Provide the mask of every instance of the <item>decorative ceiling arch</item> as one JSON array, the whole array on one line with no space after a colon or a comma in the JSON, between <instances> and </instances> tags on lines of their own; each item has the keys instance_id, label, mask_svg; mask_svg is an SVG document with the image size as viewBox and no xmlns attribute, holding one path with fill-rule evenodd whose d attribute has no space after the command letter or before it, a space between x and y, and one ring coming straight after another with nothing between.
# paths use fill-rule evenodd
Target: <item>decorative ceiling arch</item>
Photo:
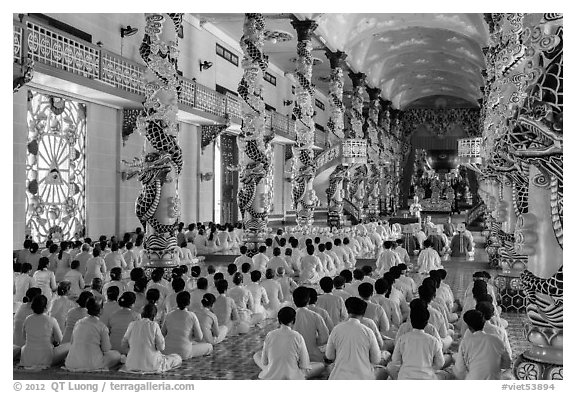
<instances>
[{"instance_id":1,"label":"decorative ceiling arch","mask_svg":"<svg viewBox=\"0 0 576 393\"><path fill-rule=\"evenodd\" d=\"M467 100L475 104L480 95L480 87L484 82L480 71L486 67L482 50L488 41L488 30L482 14L309 14L305 17L314 18L318 23L317 34L333 49L343 50L348 56L348 63L354 71L366 73L369 84L382 89L382 98L392 101L395 107L401 109L409 105L411 99L417 99L427 95L438 95L445 94ZM425 78L415 78L417 74Z\"/></svg>"}]
</instances>

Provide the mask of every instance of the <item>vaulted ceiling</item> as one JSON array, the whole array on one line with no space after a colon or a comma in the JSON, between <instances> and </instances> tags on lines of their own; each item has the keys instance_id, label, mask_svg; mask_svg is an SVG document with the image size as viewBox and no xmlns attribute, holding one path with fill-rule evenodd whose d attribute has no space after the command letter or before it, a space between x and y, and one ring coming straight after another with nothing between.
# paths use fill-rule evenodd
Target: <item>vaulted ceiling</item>
<instances>
[{"instance_id":1,"label":"vaulted ceiling","mask_svg":"<svg viewBox=\"0 0 576 393\"><path fill-rule=\"evenodd\" d=\"M314 19L318 24L315 35L313 56L317 58L313 72L313 82L320 91L328 92L327 78L331 68L322 50L326 47L333 51L340 50L348 55L346 61L350 70L366 73L368 86L382 88L381 98L391 101L394 108L403 109L425 102L438 102L431 97L442 97L445 106L478 106L483 82L481 71L485 66L482 48L488 45L488 28L481 14L349 14L328 13L324 14L293 14L299 19ZM263 52L269 55L271 62L284 71L292 71L295 67L294 60L296 56L296 33L290 23L290 14L265 14L267 31L280 32L280 37L293 36L291 40L267 40ZM232 37L239 40L242 34L243 14L196 14L201 20L211 23ZM351 81L346 77L344 90L351 90Z\"/></svg>"}]
</instances>

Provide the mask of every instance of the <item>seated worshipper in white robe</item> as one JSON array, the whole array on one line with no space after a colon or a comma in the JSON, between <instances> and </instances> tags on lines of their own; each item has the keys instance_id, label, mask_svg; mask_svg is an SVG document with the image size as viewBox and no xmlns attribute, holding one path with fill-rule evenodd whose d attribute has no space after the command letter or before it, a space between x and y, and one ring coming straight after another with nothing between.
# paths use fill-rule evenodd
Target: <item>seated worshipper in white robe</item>
<instances>
[{"instance_id":1,"label":"seated worshipper in white robe","mask_svg":"<svg viewBox=\"0 0 576 393\"><path fill-rule=\"evenodd\" d=\"M418 272L425 275L431 270L442 269L443 267L441 264L440 256L432 247L430 240L426 239L423 244L424 248L419 254L418 258L417 267Z\"/></svg>"},{"instance_id":2,"label":"seated worshipper in white robe","mask_svg":"<svg viewBox=\"0 0 576 393\"><path fill-rule=\"evenodd\" d=\"M427 236L423 230L421 229L420 224L413 224L414 228L414 235L418 242L419 249L422 250L423 248L423 243L427 238Z\"/></svg>"},{"instance_id":3,"label":"seated worshipper in white robe","mask_svg":"<svg viewBox=\"0 0 576 393\"><path fill-rule=\"evenodd\" d=\"M391 362L388 366L388 370L391 376L400 380L404 380L415 379L419 380L428 379L437 379L436 373L444 364L444 357L442 353L442 346L439 340L424 331L427 325L431 314L425 307L411 310L410 316L410 320L413 330L401 335L397 338L392 357Z\"/></svg>"},{"instance_id":4,"label":"seated worshipper in white robe","mask_svg":"<svg viewBox=\"0 0 576 393\"><path fill-rule=\"evenodd\" d=\"M399 306L386 296L386 294L390 295L390 285L388 281L382 278L375 281L374 288L376 293L372 296L371 301L381 306L384 310L389 320L390 330L384 334L389 337L394 337L399 327L402 323L402 315Z\"/></svg>"},{"instance_id":5,"label":"seated worshipper in white robe","mask_svg":"<svg viewBox=\"0 0 576 393\"><path fill-rule=\"evenodd\" d=\"M397 266L398 264L402 263L398 254L393 251L393 241L384 241L384 248L378 257L376 264L376 270L377 274L381 276L393 266Z\"/></svg>"},{"instance_id":6,"label":"seated worshipper in white robe","mask_svg":"<svg viewBox=\"0 0 576 393\"><path fill-rule=\"evenodd\" d=\"M66 317L69 311L77 306L76 302L69 297L70 283L67 281L62 281L58 284L57 295L59 296L53 297L51 302L49 314L52 317L56 319L61 330L64 332L65 326Z\"/></svg>"},{"instance_id":7,"label":"seated worshipper in white robe","mask_svg":"<svg viewBox=\"0 0 576 393\"><path fill-rule=\"evenodd\" d=\"M512 359L512 351L508 335L506 329L499 325L496 318L497 318L494 314L494 308L493 304L489 301L481 301L476 304L475 309L481 312L483 316L485 323L483 330L485 333L494 335L501 339L508 354ZM462 338L468 337L471 333L466 326L466 330Z\"/></svg>"},{"instance_id":8,"label":"seated worshipper in white robe","mask_svg":"<svg viewBox=\"0 0 576 393\"><path fill-rule=\"evenodd\" d=\"M237 307L235 301L231 298L227 296L228 287L228 283L226 280L216 281L216 288L219 294L213 306L213 311L217 318L219 325L228 327L228 336L234 336L240 334L247 334L251 326L247 323L240 320Z\"/></svg>"},{"instance_id":9,"label":"seated worshipper in white robe","mask_svg":"<svg viewBox=\"0 0 576 393\"><path fill-rule=\"evenodd\" d=\"M275 247L273 251L273 255L270 259L267 264L267 268L271 269L274 271L276 271L278 267L282 266L289 275L293 275L294 273L291 264L289 265L284 257L281 256L281 250L279 247Z\"/></svg>"},{"instance_id":10,"label":"seated worshipper in white robe","mask_svg":"<svg viewBox=\"0 0 576 393\"><path fill-rule=\"evenodd\" d=\"M266 270L269 259L266 255L266 250L267 250L266 246L262 245L263 246L260 246L258 250L259 252L252 257L252 265L254 270L259 270L262 274Z\"/></svg>"},{"instance_id":11,"label":"seated worshipper in white robe","mask_svg":"<svg viewBox=\"0 0 576 393\"><path fill-rule=\"evenodd\" d=\"M61 344L62 338L62 334L55 318L51 317L46 314L47 308L47 298L43 295L37 295L32 299L31 306L33 313L27 317L23 324L22 330L25 342L21 349L19 365L26 368L41 369L47 368L54 366L63 362L69 350L69 344Z\"/></svg>"},{"instance_id":12,"label":"seated worshipper in white robe","mask_svg":"<svg viewBox=\"0 0 576 393\"><path fill-rule=\"evenodd\" d=\"M396 245L393 249L394 252L397 253L402 263L409 265L410 263L410 256L408 252L403 246L404 242L404 238L400 238L396 240Z\"/></svg>"},{"instance_id":13,"label":"seated worshipper in white robe","mask_svg":"<svg viewBox=\"0 0 576 393\"><path fill-rule=\"evenodd\" d=\"M310 296L309 288L301 287L295 288L293 295L293 302L296 307L296 321L293 328L301 334L304 338L308 352L311 361L316 362L323 362L324 355L319 349L326 344L329 334L328 328L320 315L312 311L307 308Z\"/></svg>"},{"instance_id":14,"label":"seated worshipper in white robe","mask_svg":"<svg viewBox=\"0 0 576 393\"><path fill-rule=\"evenodd\" d=\"M251 292L254 305L254 312L261 314L265 317L263 318L268 318L268 313L265 307L269 305L269 300L266 291L260 284L262 274L259 270L255 270L251 272L251 282L246 284L245 287Z\"/></svg>"},{"instance_id":15,"label":"seated worshipper in white robe","mask_svg":"<svg viewBox=\"0 0 576 393\"><path fill-rule=\"evenodd\" d=\"M241 273L236 273L233 280L234 287L228 290L228 296L235 301L238 313L239 320L251 326L255 325L263 320L265 316L261 313L256 313L254 309L254 301L251 293L247 288L243 286L243 277Z\"/></svg>"},{"instance_id":16,"label":"seated worshipper in white robe","mask_svg":"<svg viewBox=\"0 0 576 393\"><path fill-rule=\"evenodd\" d=\"M240 269L243 263L248 263L252 266L253 263L252 258L248 257L246 254L248 250L246 246L242 245L239 249L241 255L236 258L233 263Z\"/></svg>"},{"instance_id":17,"label":"seated worshipper in white robe","mask_svg":"<svg viewBox=\"0 0 576 393\"><path fill-rule=\"evenodd\" d=\"M319 243L316 255L320 260L324 269L325 275L332 276L337 275L338 271L331 256L330 256L325 252L326 248L324 243Z\"/></svg>"},{"instance_id":18,"label":"seated worshipper in white robe","mask_svg":"<svg viewBox=\"0 0 576 393\"><path fill-rule=\"evenodd\" d=\"M309 356L303 336L297 331L293 329L296 319L296 311L291 307L284 307L278 311L278 319L280 327L268 333L265 338L263 348L254 355L254 361L262 370L259 374L259 379L281 380L286 379L301 379L316 377L320 375L324 369L324 364L321 362L310 362Z\"/></svg>"},{"instance_id":19,"label":"seated worshipper in white robe","mask_svg":"<svg viewBox=\"0 0 576 393\"><path fill-rule=\"evenodd\" d=\"M477 380L496 380L501 379L501 370L511 367L511 360L510 355L506 349L502 340L495 335L489 334L484 331L485 322L481 312L476 310L468 310L464 315L464 320L471 334L461 340L453 369L454 374L458 379Z\"/></svg>"},{"instance_id":20,"label":"seated worshipper in white robe","mask_svg":"<svg viewBox=\"0 0 576 393\"><path fill-rule=\"evenodd\" d=\"M123 293L118 300L119 310L112 314L108 319L107 324L110 334L110 338L111 348L120 352L123 354L127 354L127 349L122 347L121 343L129 324L133 321L140 319L140 314L131 309L136 299L134 292L127 291Z\"/></svg>"},{"instance_id":21,"label":"seated worshipper in white robe","mask_svg":"<svg viewBox=\"0 0 576 393\"><path fill-rule=\"evenodd\" d=\"M300 284L317 284L324 275L324 270L321 262L319 258L314 255L314 246L308 246L306 250L308 255L302 257L301 261Z\"/></svg>"},{"instance_id":22,"label":"seated worshipper in white robe","mask_svg":"<svg viewBox=\"0 0 576 393\"><path fill-rule=\"evenodd\" d=\"M348 317L343 298L332 293L334 284L333 283L333 279L329 277L323 277L319 283L321 288L324 293L318 296L317 305L327 311L330 318L335 325L347 319Z\"/></svg>"},{"instance_id":23,"label":"seated worshipper in white robe","mask_svg":"<svg viewBox=\"0 0 576 393\"><path fill-rule=\"evenodd\" d=\"M394 344L394 337L389 336L390 332L390 324L389 319L383 307L378 304L371 301L374 289L372 283L363 283L357 288L361 299L367 302L367 308L364 317L373 320L378 330L379 334L381 334L383 342L381 348L387 351L392 351Z\"/></svg>"},{"instance_id":24,"label":"seated worshipper in white robe","mask_svg":"<svg viewBox=\"0 0 576 393\"><path fill-rule=\"evenodd\" d=\"M22 303L14 316L13 323L13 346L18 349L18 356L20 352L19 350L25 343L25 338L23 334L23 325L27 317L33 314L34 312L31 307L31 303L34 297L41 294L40 288L32 287L27 290Z\"/></svg>"},{"instance_id":25,"label":"seated worshipper in white robe","mask_svg":"<svg viewBox=\"0 0 576 393\"><path fill-rule=\"evenodd\" d=\"M424 284L418 288L419 299L426 303L430 316L430 323L437 329L441 339L443 352L447 352L453 342L453 338L451 334L455 334L449 328L448 324L441 312L434 308L431 304L435 296L435 289L432 285Z\"/></svg>"},{"instance_id":26,"label":"seated worshipper in white robe","mask_svg":"<svg viewBox=\"0 0 576 393\"><path fill-rule=\"evenodd\" d=\"M166 355L161 352L165 349L165 341L158 323L154 321L156 314L156 306L150 304L145 305L141 315L142 319L134 321L130 323L122 340L122 345L128 352L127 358L122 370L132 372L161 373L179 367L182 362L182 357L175 353Z\"/></svg>"},{"instance_id":27,"label":"seated worshipper in white robe","mask_svg":"<svg viewBox=\"0 0 576 393\"><path fill-rule=\"evenodd\" d=\"M102 309L101 301L91 297L87 302L86 306L88 315L76 323L70 344L70 349L65 362L65 366L68 370L77 371L96 371L109 369L119 364L121 356L120 351L112 350L110 342L109 329L98 319Z\"/></svg>"},{"instance_id":28,"label":"seated worshipper in white robe","mask_svg":"<svg viewBox=\"0 0 576 393\"><path fill-rule=\"evenodd\" d=\"M324 321L330 333L334 327L334 324L327 311L316 304L318 299L318 295L317 291L313 288L308 288L310 295L309 302L307 308L321 316Z\"/></svg>"},{"instance_id":29,"label":"seated worshipper in white robe","mask_svg":"<svg viewBox=\"0 0 576 393\"><path fill-rule=\"evenodd\" d=\"M275 279L275 271L270 268L266 270L265 279L261 281L260 285L266 292L269 302L266 307L266 311L270 318L276 318L278 310L282 307L286 305L284 302L284 296L289 296L289 293L285 295L282 290L282 285Z\"/></svg>"},{"instance_id":30,"label":"seated worshipper in white robe","mask_svg":"<svg viewBox=\"0 0 576 393\"><path fill-rule=\"evenodd\" d=\"M204 295L202 302L203 309L196 312L203 335L202 341L210 344L215 345L221 342L226 338L228 331L228 327L225 325L219 325L217 317L213 312L213 306L216 300L215 295L208 293Z\"/></svg>"},{"instance_id":31,"label":"seated worshipper in white robe","mask_svg":"<svg viewBox=\"0 0 576 393\"><path fill-rule=\"evenodd\" d=\"M366 310L366 302L356 297L352 297L347 299L345 303L349 317L348 320L337 325L329 336L326 348L326 358L335 361L329 379L340 379L344 380L353 379L365 379L369 380L380 379L386 379L388 375L385 369L376 367L381 361L381 352L374 332L360 322Z\"/></svg>"}]
</instances>

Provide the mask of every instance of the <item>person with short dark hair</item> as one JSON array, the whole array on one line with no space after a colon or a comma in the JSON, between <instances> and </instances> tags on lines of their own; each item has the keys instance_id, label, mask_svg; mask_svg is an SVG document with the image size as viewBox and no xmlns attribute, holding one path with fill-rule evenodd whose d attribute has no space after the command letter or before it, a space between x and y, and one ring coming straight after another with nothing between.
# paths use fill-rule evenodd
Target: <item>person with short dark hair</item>
<instances>
[{"instance_id":1,"label":"person with short dark hair","mask_svg":"<svg viewBox=\"0 0 576 393\"><path fill-rule=\"evenodd\" d=\"M408 268L405 263L400 263L397 267L400 273L399 277L395 281L395 287L402 292L405 298L408 303L412 300L417 292L417 286L413 279L406 274Z\"/></svg>"},{"instance_id":2,"label":"person with short dark hair","mask_svg":"<svg viewBox=\"0 0 576 393\"><path fill-rule=\"evenodd\" d=\"M398 264L402 263L398 254L393 251L393 246L394 242L388 240L384 242L384 248L378 256L376 263L376 269L377 273L381 276L393 266L397 266Z\"/></svg>"},{"instance_id":3,"label":"person with short dark hair","mask_svg":"<svg viewBox=\"0 0 576 393\"><path fill-rule=\"evenodd\" d=\"M345 307L344 300L341 296L338 296L333 293L334 281L331 277L323 277L319 283L321 288L324 293L318 296L317 305L327 311L327 312L335 326L349 317Z\"/></svg>"},{"instance_id":4,"label":"person with short dark hair","mask_svg":"<svg viewBox=\"0 0 576 393\"><path fill-rule=\"evenodd\" d=\"M242 285L243 283L243 275L240 273L236 273L233 279L234 287L228 290L228 296L236 303L239 319L242 323L243 322L249 326L253 326L261 322L264 318L263 314L254 312L254 300L250 291Z\"/></svg>"},{"instance_id":5,"label":"person with short dark hair","mask_svg":"<svg viewBox=\"0 0 576 393\"><path fill-rule=\"evenodd\" d=\"M392 375L396 374L395 370L399 368L397 379L401 380L412 379L437 379L435 370L439 370L444 364L444 357L442 353L442 347L439 340L424 331L428 323L430 316L428 309L424 308L425 304L420 308L411 308L410 317L410 322L412 326L412 330L402 335L397 339L389 369Z\"/></svg>"},{"instance_id":6,"label":"person with short dark hair","mask_svg":"<svg viewBox=\"0 0 576 393\"><path fill-rule=\"evenodd\" d=\"M318 283L320 279L324 274L324 270L321 262L319 258L314 254L315 250L314 246L310 245L306 249L307 254L301 260L300 284L314 284Z\"/></svg>"},{"instance_id":7,"label":"person with short dark hair","mask_svg":"<svg viewBox=\"0 0 576 393\"><path fill-rule=\"evenodd\" d=\"M63 362L69 350L69 344L64 344L60 345L62 341L62 333L55 318L46 315L47 307L47 298L41 294L32 298L31 307L33 314L27 317L23 324L22 328L25 342L21 349L19 366L30 368L46 368L57 365Z\"/></svg>"},{"instance_id":8,"label":"person with short dark hair","mask_svg":"<svg viewBox=\"0 0 576 393\"><path fill-rule=\"evenodd\" d=\"M453 331L449 330L447 320L443 317L442 313L431 305L432 302L435 297L436 291L434 286L423 284L418 288L419 298L427 304L427 309L430 314L430 323L438 330L442 343L442 347L444 351L447 351L450 347L453 341L452 334L453 336Z\"/></svg>"},{"instance_id":9,"label":"person with short dark hair","mask_svg":"<svg viewBox=\"0 0 576 393\"><path fill-rule=\"evenodd\" d=\"M70 265L70 269L65 275L63 281L68 281L70 284L70 288L69 295L74 298L78 296L84 290L85 286L85 282L81 272L79 271L80 263L77 259L73 259Z\"/></svg>"},{"instance_id":10,"label":"person with short dark hair","mask_svg":"<svg viewBox=\"0 0 576 393\"><path fill-rule=\"evenodd\" d=\"M102 303L96 299L92 298L87 301L86 306L88 315L76 323L70 344L70 350L65 362L65 366L68 370L75 371L96 371L105 370L113 367L120 363L121 355L119 351L112 350L111 347L108 328L99 318L102 311ZM117 291L117 287L113 287Z\"/></svg>"},{"instance_id":11,"label":"person with short dark hair","mask_svg":"<svg viewBox=\"0 0 576 393\"><path fill-rule=\"evenodd\" d=\"M114 267L119 267L126 270L127 265L122 254L119 250L119 243L112 243L110 248L111 252L106 255L104 259L106 264L107 271L110 271Z\"/></svg>"},{"instance_id":12,"label":"person with short dark hair","mask_svg":"<svg viewBox=\"0 0 576 393\"><path fill-rule=\"evenodd\" d=\"M161 329L162 334L165 336L165 347L162 352L165 354L175 353L181 356L183 360L187 359L211 354L213 350L212 344L208 343L200 343L205 337L196 314L187 310L187 308L190 304L190 294L186 291L180 291L176 297L176 308L170 311L167 315Z\"/></svg>"},{"instance_id":13,"label":"person with short dark hair","mask_svg":"<svg viewBox=\"0 0 576 393\"><path fill-rule=\"evenodd\" d=\"M303 336L297 331L293 329L296 318L296 311L291 307L284 307L278 311L278 320L280 327L268 333L266 336L262 350L258 352L254 355L254 361L262 370L259 374L259 379L276 380L286 379L299 380L313 377L319 375L323 370L325 366L321 363L311 363Z\"/></svg>"},{"instance_id":14,"label":"person with short dark hair","mask_svg":"<svg viewBox=\"0 0 576 393\"><path fill-rule=\"evenodd\" d=\"M293 302L296 307L296 321L294 326L294 330L298 331L304 338L311 362L323 362L323 355L319 348L326 344L329 334L328 328L321 316L307 308L310 298L309 288L301 286L294 290L293 295Z\"/></svg>"},{"instance_id":15,"label":"person with short dark hair","mask_svg":"<svg viewBox=\"0 0 576 393\"><path fill-rule=\"evenodd\" d=\"M254 306L253 310L255 313L262 314L266 319L269 315L265 307L269 304L269 299L266 291L260 284L262 274L259 270L255 270L251 272L251 282L246 284L245 287L251 292Z\"/></svg>"},{"instance_id":16,"label":"person with short dark hair","mask_svg":"<svg viewBox=\"0 0 576 393\"><path fill-rule=\"evenodd\" d=\"M240 321L236 304L233 299L227 296L227 291L229 286L227 280L223 280L216 283L216 288L218 292L213 308L213 311L217 318L219 325L226 326L228 327L228 336L234 336L238 334L246 334L249 330L250 327L248 323Z\"/></svg>"},{"instance_id":17,"label":"person with short dark hair","mask_svg":"<svg viewBox=\"0 0 576 393\"><path fill-rule=\"evenodd\" d=\"M325 356L329 360L334 360L334 367L331 372L329 379L387 379L387 374L383 369L375 370L374 365L378 365L381 360L381 354L376 337L373 331L361 323L361 320L364 316L366 308L366 302L359 298L355 297L351 297L345 300L345 305L349 316L348 320L337 325L333 330L328 339Z\"/></svg>"},{"instance_id":18,"label":"person with short dark hair","mask_svg":"<svg viewBox=\"0 0 576 393\"><path fill-rule=\"evenodd\" d=\"M294 289L298 287L297 283L295 282L293 278L286 274L285 268L281 266L277 268L276 273L277 276L276 281L280 284L284 301L287 301Z\"/></svg>"},{"instance_id":19,"label":"person with short dark hair","mask_svg":"<svg viewBox=\"0 0 576 393\"><path fill-rule=\"evenodd\" d=\"M374 289L372 284L367 282L359 285L358 288L359 297L366 302L367 305L364 317L372 320L376 324L377 330L382 337L382 342L381 349L390 350L393 348L393 338L389 336L390 332L390 326L389 319L383 307L371 301Z\"/></svg>"},{"instance_id":20,"label":"person with short dark hair","mask_svg":"<svg viewBox=\"0 0 576 393\"><path fill-rule=\"evenodd\" d=\"M390 337L394 337L398 328L402 323L402 315L399 307L393 300L389 298L392 289L388 281L383 278L378 278L373 286L376 293L372 296L371 301L381 306L384 310L389 320L390 330L386 336Z\"/></svg>"},{"instance_id":21,"label":"person with short dark hair","mask_svg":"<svg viewBox=\"0 0 576 393\"><path fill-rule=\"evenodd\" d=\"M498 336L486 333L484 327L486 322L482 313L477 310L469 310L464 313L463 317L464 321L468 327L470 334L464 338L460 343L453 370L454 374L458 379L477 380L497 380L501 379L501 370L511 367L511 359L510 354L506 349L504 344Z\"/></svg>"},{"instance_id":22,"label":"person with short dark hair","mask_svg":"<svg viewBox=\"0 0 576 393\"><path fill-rule=\"evenodd\" d=\"M439 269L443 268L438 252L433 248L430 240L426 239L423 243L423 250L418 254L418 260L417 264L418 272L422 274L428 274L429 270Z\"/></svg>"},{"instance_id":23,"label":"person with short dark hair","mask_svg":"<svg viewBox=\"0 0 576 393\"><path fill-rule=\"evenodd\" d=\"M294 274L294 272L291 266L287 263L286 259L282 256L281 255L281 250L279 247L275 247L277 248L274 248L273 255L270 259L267 264L267 268L274 270L272 271L276 271L278 267L282 267L284 268L286 273L290 275Z\"/></svg>"},{"instance_id":24,"label":"person with short dark hair","mask_svg":"<svg viewBox=\"0 0 576 393\"><path fill-rule=\"evenodd\" d=\"M313 311L320 315L324 321L330 333L334 327L334 324L327 311L316 304L318 299L318 295L317 291L313 288L308 288L310 295L308 306L307 306L309 310Z\"/></svg>"},{"instance_id":25,"label":"person with short dark hair","mask_svg":"<svg viewBox=\"0 0 576 393\"><path fill-rule=\"evenodd\" d=\"M344 302L349 296L350 298L350 294L346 289L346 278L341 274L345 271L342 271L338 276L334 277L333 281L334 287L333 294L336 296L340 297ZM349 273L351 273L349 271L345 270Z\"/></svg>"},{"instance_id":26,"label":"person with short dark hair","mask_svg":"<svg viewBox=\"0 0 576 393\"><path fill-rule=\"evenodd\" d=\"M266 308L267 313L270 318L276 318L276 315L279 309L284 306L284 297L289 295L284 295L281 284L275 279L275 270L268 268L265 275L265 280L261 281L260 285L266 292L269 302Z\"/></svg>"},{"instance_id":27,"label":"person with short dark hair","mask_svg":"<svg viewBox=\"0 0 576 393\"><path fill-rule=\"evenodd\" d=\"M269 257L266 255L267 249L266 245L261 245L258 249L258 253L253 256L252 259L252 265L254 270L258 270L262 272L263 273L267 267L269 261Z\"/></svg>"},{"instance_id":28,"label":"person with short dark hair","mask_svg":"<svg viewBox=\"0 0 576 393\"><path fill-rule=\"evenodd\" d=\"M141 315L142 319L134 321L130 323L122 340L122 345L128 349L126 361L122 369L129 372L152 372L161 373L180 366L182 362L181 356L174 353L166 355L161 352L165 349L165 341L160 328L155 319L157 311L156 307L152 304L147 304L144 308Z\"/></svg>"},{"instance_id":29,"label":"person with short dark hair","mask_svg":"<svg viewBox=\"0 0 576 393\"><path fill-rule=\"evenodd\" d=\"M194 311L198 310L202 307L201 302L202 297L203 298L204 294L208 293L208 280L204 277L200 277L197 281L197 287L191 291L190 290L191 300L189 310Z\"/></svg>"},{"instance_id":30,"label":"person with short dark hair","mask_svg":"<svg viewBox=\"0 0 576 393\"><path fill-rule=\"evenodd\" d=\"M324 243L317 244L317 251L315 255L319 258L325 275L329 276L333 276L337 274L338 270L337 270L332 257L325 252L326 248Z\"/></svg>"}]
</instances>

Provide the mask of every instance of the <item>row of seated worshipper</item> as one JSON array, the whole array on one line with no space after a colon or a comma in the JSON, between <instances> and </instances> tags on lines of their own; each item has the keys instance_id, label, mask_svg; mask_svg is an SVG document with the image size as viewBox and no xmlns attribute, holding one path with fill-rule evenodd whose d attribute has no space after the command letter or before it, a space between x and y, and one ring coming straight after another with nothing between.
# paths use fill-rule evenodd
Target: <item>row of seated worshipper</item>
<instances>
[{"instance_id":1,"label":"row of seated worshipper","mask_svg":"<svg viewBox=\"0 0 576 393\"><path fill-rule=\"evenodd\" d=\"M438 312L431 311L431 325L438 334L433 334L442 345L445 369L451 362L450 348L455 330L466 332L465 317L454 314L459 305L443 281L446 276L445 270L432 270L419 289L407 273L407 265L402 263L392 267L380 278L374 280L370 266L352 271L345 269L333 278L326 275L319 280L321 295L309 284L305 287L308 299L301 301L296 282L285 274L283 265L275 271L267 267L264 281L260 270L249 268L244 274L236 271L237 265L229 264L227 275L212 268L203 273L198 265L189 270L185 265L173 270L170 280L165 280L163 268L154 269L151 280L146 279L142 268L133 268L128 282L117 275L105 285L106 302L102 305L103 293L97 287L83 292L75 299L69 295L69 283L64 281L59 284L56 297L49 303L38 287L28 288L14 319L14 355L23 367L45 367L65 361L66 367L72 370L87 370L113 367L118 361L124 361L123 370L139 372L161 372L177 366L182 359L210 354L213 348L227 337L260 328L260 322L266 318L277 318L280 309L289 305L314 319L316 341L311 339L309 319L297 319L296 325L307 342L307 350L311 361L324 364L316 365L308 376L314 376L326 368L324 345L334 328L350 318L344 299L351 297L367 302L368 315L362 319L374 335L384 362L388 360L403 332L410 329L410 309L407 305L417 296ZM474 285L467 290L463 309L474 308L474 303L495 299L488 292L495 293L483 271L474 275ZM376 370L394 378L393 361L389 370ZM92 359L87 365L77 359ZM245 282L246 273L250 276L250 282ZM135 322L144 320L137 329ZM154 344L146 347L140 341Z\"/></svg>"}]
</instances>

